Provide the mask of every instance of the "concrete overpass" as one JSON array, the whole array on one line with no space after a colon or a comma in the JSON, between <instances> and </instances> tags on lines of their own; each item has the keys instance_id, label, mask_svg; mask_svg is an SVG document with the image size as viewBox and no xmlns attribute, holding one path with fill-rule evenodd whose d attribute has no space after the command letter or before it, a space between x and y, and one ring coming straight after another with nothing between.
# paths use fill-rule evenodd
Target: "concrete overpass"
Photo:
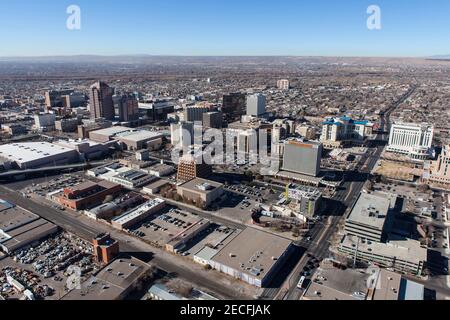
<instances>
[{"instance_id":1,"label":"concrete overpass","mask_svg":"<svg viewBox=\"0 0 450 320\"><path fill-rule=\"evenodd\" d=\"M43 173L49 173L73 169L82 170L106 164L108 163L104 161L98 161L96 162L89 162L74 164L55 166L40 168L21 170L12 170L0 173L0 180L7 180L19 176Z\"/></svg>"}]
</instances>

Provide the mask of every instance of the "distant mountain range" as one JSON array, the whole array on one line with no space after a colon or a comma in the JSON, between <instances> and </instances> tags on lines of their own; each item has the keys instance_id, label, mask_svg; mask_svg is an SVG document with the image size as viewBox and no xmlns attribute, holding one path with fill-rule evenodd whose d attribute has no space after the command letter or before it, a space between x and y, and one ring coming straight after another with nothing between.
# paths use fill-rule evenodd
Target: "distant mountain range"
<instances>
[{"instance_id":1,"label":"distant mountain range","mask_svg":"<svg viewBox=\"0 0 450 320\"><path fill-rule=\"evenodd\" d=\"M450 55L439 55L427 57L419 57L413 58L403 57L343 57L321 56L188 56L166 55L136 54L132 55L81 55L37 56L0 57L0 63L25 64L64 64L115 65L145 65L160 66L164 65L181 66L208 66L227 65L225 66L255 65L272 66L277 65L320 64L342 64L359 65L370 64L393 65L407 63L419 64L450 60Z\"/></svg>"},{"instance_id":2,"label":"distant mountain range","mask_svg":"<svg viewBox=\"0 0 450 320\"><path fill-rule=\"evenodd\" d=\"M450 54L448 55L438 55L429 57L429 59L444 60L450 60Z\"/></svg>"},{"instance_id":3,"label":"distant mountain range","mask_svg":"<svg viewBox=\"0 0 450 320\"><path fill-rule=\"evenodd\" d=\"M162 55L140 54L112 55L103 55L87 54L85 55L60 55L38 56L0 56L0 61L53 61L57 60L62 61L68 60L75 61L118 60L153 60L166 59L181 60L185 59L190 60L195 60L208 59L212 60L216 59L220 60L225 59L235 60L250 59L283 59L287 58L300 59L446 59L450 58L450 55L437 55L426 57L398 57L356 56L307 56L285 55L263 55L245 56L236 55L222 56L218 55L210 56L206 55L202 56L174 55Z\"/></svg>"}]
</instances>

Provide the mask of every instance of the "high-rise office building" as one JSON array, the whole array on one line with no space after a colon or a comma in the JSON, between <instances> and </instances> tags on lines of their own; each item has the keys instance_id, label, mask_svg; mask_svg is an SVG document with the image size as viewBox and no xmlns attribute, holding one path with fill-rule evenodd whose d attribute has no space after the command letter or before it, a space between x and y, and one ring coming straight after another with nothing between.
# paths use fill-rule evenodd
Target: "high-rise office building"
<instances>
[{"instance_id":1,"label":"high-rise office building","mask_svg":"<svg viewBox=\"0 0 450 320\"><path fill-rule=\"evenodd\" d=\"M63 107L64 105L63 104L64 96L72 94L75 91L71 89L63 89L61 90L50 90L45 92L45 104L47 109L59 107Z\"/></svg>"},{"instance_id":2,"label":"high-rise office building","mask_svg":"<svg viewBox=\"0 0 450 320\"><path fill-rule=\"evenodd\" d=\"M222 112L208 112L203 114L203 126L209 128L221 129L222 127L223 120L223 116Z\"/></svg>"},{"instance_id":3,"label":"high-rise office building","mask_svg":"<svg viewBox=\"0 0 450 320\"><path fill-rule=\"evenodd\" d=\"M282 79L277 81L277 88L281 90L289 90L290 88L290 84L289 80L286 79Z\"/></svg>"},{"instance_id":4,"label":"high-rise office building","mask_svg":"<svg viewBox=\"0 0 450 320\"><path fill-rule=\"evenodd\" d=\"M173 101L164 99L149 99L139 103L139 112L143 115L144 119L155 121L166 121L168 120L167 116L175 110Z\"/></svg>"},{"instance_id":5,"label":"high-rise office building","mask_svg":"<svg viewBox=\"0 0 450 320\"><path fill-rule=\"evenodd\" d=\"M282 170L316 177L319 175L322 155L322 144L314 141L305 141L298 139L292 139L285 142L284 148L283 163Z\"/></svg>"},{"instance_id":6,"label":"high-rise office building","mask_svg":"<svg viewBox=\"0 0 450 320\"><path fill-rule=\"evenodd\" d=\"M400 123L396 123L391 126L389 144L386 150L390 152L406 155L414 160L422 161L429 158L433 140L434 132L434 127L430 125L426 124Z\"/></svg>"},{"instance_id":7,"label":"high-rise office building","mask_svg":"<svg viewBox=\"0 0 450 320\"><path fill-rule=\"evenodd\" d=\"M208 112L211 110L207 107L201 106L188 106L184 108L184 121L193 122L197 122L195 121L202 122L203 120L203 114Z\"/></svg>"},{"instance_id":8,"label":"high-rise office building","mask_svg":"<svg viewBox=\"0 0 450 320\"><path fill-rule=\"evenodd\" d=\"M134 121L139 119L139 108L138 101L134 94L126 94L122 95L113 95L113 101L115 113L121 122L125 122Z\"/></svg>"},{"instance_id":9,"label":"high-rise office building","mask_svg":"<svg viewBox=\"0 0 450 320\"><path fill-rule=\"evenodd\" d=\"M86 100L86 98L84 94L79 92L73 92L71 93L66 95L62 95L61 97L62 101L62 107L67 110L73 108L79 107L85 104Z\"/></svg>"},{"instance_id":10,"label":"high-rise office building","mask_svg":"<svg viewBox=\"0 0 450 320\"><path fill-rule=\"evenodd\" d=\"M266 113L266 99L264 95L260 94L255 94L247 97L247 115L250 116L258 117Z\"/></svg>"},{"instance_id":11,"label":"high-rise office building","mask_svg":"<svg viewBox=\"0 0 450 320\"><path fill-rule=\"evenodd\" d=\"M230 93L232 94L224 95L223 98L222 111L224 115L227 120L235 120L241 117L241 116L245 115L246 111L246 95L242 93Z\"/></svg>"},{"instance_id":12,"label":"high-rise office building","mask_svg":"<svg viewBox=\"0 0 450 320\"><path fill-rule=\"evenodd\" d=\"M112 97L114 93L114 89L108 86L106 83L99 81L92 85L90 88L89 97L90 95L90 111L92 119L103 118L107 120L114 120L115 114L114 106Z\"/></svg>"}]
</instances>

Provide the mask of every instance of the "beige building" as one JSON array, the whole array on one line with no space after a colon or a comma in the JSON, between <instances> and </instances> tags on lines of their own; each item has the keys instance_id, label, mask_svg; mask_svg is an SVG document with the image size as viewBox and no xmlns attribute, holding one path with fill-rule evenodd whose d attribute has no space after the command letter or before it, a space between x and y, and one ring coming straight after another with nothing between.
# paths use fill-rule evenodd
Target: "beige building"
<instances>
[{"instance_id":1,"label":"beige building","mask_svg":"<svg viewBox=\"0 0 450 320\"><path fill-rule=\"evenodd\" d=\"M198 205L204 204L207 207L216 200L220 198L224 193L224 189L222 184L213 181L197 178L196 178L177 186L177 193L186 201L191 201Z\"/></svg>"},{"instance_id":2,"label":"beige building","mask_svg":"<svg viewBox=\"0 0 450 320\"><path fill-rule=\"evenodd\" d=\"M281 90L289 90L290 86L290 84L289 80L285 79L282 79L277 81L277 88Z\"/></svg>"},{"instance_id":3,"label":"beige building","mask_svg":"<svg viewBox=\"0 0 450 320\"><path fill-rule=\"evenodd\" d=\"M128 295L140 286L144 282L147 275L151 268L150 265L134 257L120 257L109 264L99 272L82 283L80 287L72 290L62 297L62 300L103 300L108 301L125 299Z\"/></svg>"},{"instance_id":4,"label":"beige building","mask_svg":"<svg viewBox=\"0 0 450 320\"><path fill-rule=\"evenodd\" d=\"M316 130L314 127L306 125L300 125L296 127L296 133L297 133L308 140L315 140L316 138Z\"/></svg>"},{"instance_id":5,"label":"beige building","mask_svg":"<svg viewBox=\"0 0 450 320\"><path fill-rule=\"evenodd\" d=\"M423 176L423 180L428 183L440 185L447 187L445 188L450 188L450 144L443 148L441 153L436 161L429 162L425 164L425 171Z\"/></svg>"},{"instance_id":6,"label":"beige building","mask_svg":"<svg viewBox=\"0 0 450 320\"><path fill-rule=\"evenodd\" d=\"M257 287L266 287L277 273L282 267L291 252L292 246L292 242L287 239L249 227L238 234L233 240L226 245L215 255L210 259L211 267L221 272L248 283Z\"/></svg>"}]
</instances>

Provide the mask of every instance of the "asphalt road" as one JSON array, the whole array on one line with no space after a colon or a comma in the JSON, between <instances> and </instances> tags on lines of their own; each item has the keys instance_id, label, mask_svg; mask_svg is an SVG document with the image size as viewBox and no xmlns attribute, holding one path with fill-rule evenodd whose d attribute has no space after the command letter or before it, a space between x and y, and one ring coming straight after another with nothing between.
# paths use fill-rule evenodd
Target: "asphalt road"
<instances>
[{"instance_id":1,"label":"asphalt road","mask_svg":"<svg viewBox=\"0 0 450 320\"><path fill-rule=\"evenodd\" d=\"M94 223L88 225L82 222L75 217L63 212L54 209L43 204L38 203L24 197L18 193L4 187L0 185L0 194L2 198L37 214L43 218L52 222L64 229L88 241L90 241L97 235L103 231L96 228ZM235 291L226 287L210 278L197 273L189 269L189 266L179 265L165 259L152 252L143 252L142 249L129 243L121 242L120 244L121 252L137 255L142 254L146 256L152 256L151 263L155 265L160 269L168 273L173 273L197 286L205 288L222 296L227 299L251 299L252 297L237 295Z\"/></svg>"},{"instance_id":2,"label":"asphalt road","mask_svg":"<svg viewBox=\"0 0 450 320\"><path fill-rule=\"evenodd\" d=\"M101 231L96 229L94 224L90 225L85 224L70 215L62 213L54 209L23 198L20 194L0 186L1 197L25 208L58 225L64 229L90 241L96 235ZM186 267L181 266L154 255L152 261L157 267L169 273L175 273L181 277L187 279L194 284L204 287L229 299L247 299L251 297L236 296L235 292L219 284L208 277L204 277ZM368 160L366 172L353 173L347 179L342 189L337 191L333 199L342 203L348 208L352 206L357 197L361 191L365 182L369 176L369 172L373 169L381 154L383 147L379 146L374 154ZM329 225L321 224L317 224L313 227L312 234L315 239L308 243L302 243L306 250L318 258L324 258L328 253L330 244L329 240L335 231L338 224L346 215L331 216L331 221ZM306 259L302 258L295 268L294 275L289 281L290 288L288 294L285 295L284 299L299 299L301 292L295 287L300 277L300 272L306 263ZM380 127L381 131L388 131L390 126L389 117L392 111L415 91L415 87L413 87L395 103L388 110L381 118ZM122 251L138 253L142 250L128 243L120 243ZM268 298L276 296L281 288L270 288L265 291L263 295ZM382 141L386 139L386 134L381 134L376 138ZM227 225L230 221L222 221ZM142 252L146 254L152 254L152 252ZM358 178L353 182L352 178Z\"/></svg>"},{"instance_id":3,"label":"asphalt road","mask_svg":"<svg viewBox=\"0 0 450 320\"><path fill-rule=\"evenodd\" d=\"M331 216L331 223L328 225L323 225L315 226L312 231L316 238L319 236L318 240L305 245L306 253L299 262L289 280L289 289L282 299L287 300L296 300L300 299L302 292L296 286L301 276L301 272L307 263L308 259L306 254L309 253L320 260L328 256L330 244L329 240L335 232L338 225L346 216L357 199L362 190L365 183L369 178L371 172L380 158L384 148L384 144L387 140L388 136L385 132L389 131L391 125L390 120L390 115L395 109L415 92L417 86L412 86L408 91L387 109L385 113L380 116L380 132L375 139L379 144L374 152L369 157L362 160L365 164L364 169L360 171L348 173L346 175L346 181L340 189L334 194L333 200L341 203L345 211L344 214L339 215L339 211L342 207L335 210L336 215ZM273 292L267 292L267 294L273 294ZM358 167L364 165L362 162ZM312 269L311 274L315 272Z\"/></svg>"}]
</instances>

